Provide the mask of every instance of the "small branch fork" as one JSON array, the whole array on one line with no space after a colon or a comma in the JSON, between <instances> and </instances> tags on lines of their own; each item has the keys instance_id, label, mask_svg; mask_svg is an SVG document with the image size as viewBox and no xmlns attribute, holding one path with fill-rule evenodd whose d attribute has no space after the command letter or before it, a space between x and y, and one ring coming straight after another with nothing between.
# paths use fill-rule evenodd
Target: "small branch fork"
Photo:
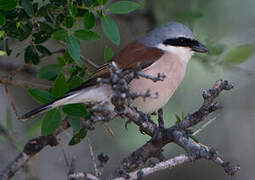
<instances>
[{"instance_id":1,"label":"small branch fork","mask_svg":"<svg viewBox=\"0 0 255 180\"><path fill-rule=\"evenodd\" d=\"M187 114L180 123L169 128L164 127L163 114L162 110L158 111L159 118L158 125L151 120L149 116L137 110L132 104L133 100L138 97L142 97L145 99L149 97L156 98L157 96L147 92L144 94L135 94L130 91L129 83L134 79L141 77L150 79L155 82L164 80L164 75L158 74L158 77L150 77L141 73L139 66L132 70L122 71L114 62L110 66L110 77L106 79L98 79L98 83L111 85L113 90L111 98L111 103L116 107L113 112L106 112L103 108L108 102L103 102L93 107L92 109L91 119L82 122L83 127L89 130L93 130L95 123L101 122L105 123L110 121L117 115L124 117L130 122L132 122L139 126L141 132L149 135L151 139L123 160L119 167L115 169L108 179L138 179L160 171L164 169L169 169L190 162L201 159L209 160L223 167L226 174L232 176L241 169L239 165L234 166L222 159L214 148L196 142L188 136L191 134L189 128L204 120L210 114L220 108L219 104L213 101L217 98L222 91L226 91L232 89L233 85L225 81L220 80L216 82L212 88L202 93L204 101L200 108L195 112L191 114ZM52 146L57 145L56 136L65 130L70 126L66 120L63 120L61 126L51 135L43 137L39 137L29 141L20 155L5 170L0 173L0 178L5 180L11 177L34 155L40 152L44 147L48 145ZM175 143L184 149L186 153L167 160L163 155L163 147L170 143ZM84 172L75 172L74 165L70 165L74 168L68 172L68 179L73 180L83 178L97 180L102 178L98 173L95 175ZM151 157L157 157L160 161L152 166L144 167ZM204 127L210 123L205 123Z\"/></svg>"}]
</instances>

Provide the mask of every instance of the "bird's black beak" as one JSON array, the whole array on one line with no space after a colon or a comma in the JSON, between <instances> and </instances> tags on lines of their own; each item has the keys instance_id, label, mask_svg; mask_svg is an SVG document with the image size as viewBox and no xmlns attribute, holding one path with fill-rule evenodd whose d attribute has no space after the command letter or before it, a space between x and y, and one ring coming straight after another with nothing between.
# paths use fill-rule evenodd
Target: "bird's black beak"
<instances>
[{"instance_id":1,"label":"bird's black beak","mask_svg":"<svg viewBox=\"0 0 255 180\"><path fill-rule=\"evenodd\" d=\"M208 48L202 44L197 41L197 43L196 43L193 45L192 45L191 49L196 52L202 53L206 53L209 52Z\"/></svg>"}]
</instances>

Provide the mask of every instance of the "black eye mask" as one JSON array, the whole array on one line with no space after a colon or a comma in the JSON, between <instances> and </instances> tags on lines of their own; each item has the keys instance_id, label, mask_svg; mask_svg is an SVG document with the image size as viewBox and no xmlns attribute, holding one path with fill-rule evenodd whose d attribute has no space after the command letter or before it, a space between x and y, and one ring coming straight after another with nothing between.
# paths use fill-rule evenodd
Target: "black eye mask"
<instances>
[{"instance_id":1,"label":"black eye mask","mask_svg":"<svg viewBox=\"0 0 255 180\"><path fill-rule=\"evenodd\" d=\"M187 38L181 37L177 38L174 38L165 40L163 43L163 44L168 45L177 46L188 47L192 48L195 44L195 46L199 44L200 43L196 40L192 40Z\"/></svg>"},{"instance_id":2,"label":"black eye mask","mask_svg":"<svg viewBox=\"0 0 255 180\"><path fill-rule=\"evenodd\" d=\"M193 51L203 53L208 52L208 49L203 45L196 40L189 39L184 37L180 37L178 38L174 38L165 40L163 43L164 45L168 45L180 47L188 47L192 49Z\"/></svg>"}]
</instances>

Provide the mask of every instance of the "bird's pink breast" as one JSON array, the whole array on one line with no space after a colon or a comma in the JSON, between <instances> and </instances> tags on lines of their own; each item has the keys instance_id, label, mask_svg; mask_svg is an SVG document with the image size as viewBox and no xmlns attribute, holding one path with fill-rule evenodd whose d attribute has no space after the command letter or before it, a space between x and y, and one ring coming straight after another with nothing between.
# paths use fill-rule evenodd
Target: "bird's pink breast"
<instances>
[{"instance_id":1,"label":"bird's pink breast","mask_svg":"<svg viewBox=\"0 0 255 180\"><path fill-rule=\"evenodd\" d=\"M144 101L141 97L134 100L134 106L140 110L147 114L154 112L163 107L168 101L182 81L184 77L186 70L186 64L182 62L176 57L168 53L164 55L157 61L150 66L143 70L143 73L153 76L157 76L158 73L163 73L166 77L164 81L160 81L154 82L148 79L141 78L139 79L134 79L130 84L131 90L134 92L145 93L149 88L151 93L158 93L158 98L154 99L148 98Z\"/></svg>"}]
</instances>

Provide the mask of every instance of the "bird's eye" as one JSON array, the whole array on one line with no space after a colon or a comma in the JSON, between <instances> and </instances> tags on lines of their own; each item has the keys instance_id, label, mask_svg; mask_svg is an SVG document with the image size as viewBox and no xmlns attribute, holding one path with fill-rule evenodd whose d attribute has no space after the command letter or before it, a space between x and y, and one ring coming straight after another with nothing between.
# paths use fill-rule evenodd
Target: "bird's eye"
<instances>
[{"instance_id":1,"label":"bird's eye","mask_svg":"<svg viewBox=\"0 0 255 180\"><path fill-rule=\"evenodd\" d=\"M179 38L179 42L182 43L186 42L185 41L185 39L183 38Z\"/></svg>"}]
</instances>

